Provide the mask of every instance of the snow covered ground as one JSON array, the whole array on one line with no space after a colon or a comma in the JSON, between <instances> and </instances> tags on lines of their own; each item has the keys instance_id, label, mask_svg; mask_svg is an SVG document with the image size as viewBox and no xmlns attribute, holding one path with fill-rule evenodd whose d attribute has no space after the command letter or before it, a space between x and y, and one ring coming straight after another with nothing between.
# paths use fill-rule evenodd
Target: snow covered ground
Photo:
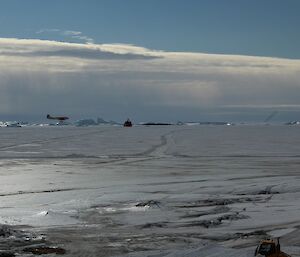
<instances>
[{"instance_id":1,"label":"snow covered ground","mask_svg":"<svg viewBox=\"0 0 300 257\"><path fill-rule=\"evenodd\" d=\"M0 128L0 224L5 224L12 232L0 234L0 250L22 251L23 246L42 242L65 248L67 256L108 256L154 256L158 257L183 256L189 257L236 256L253 256L256 244L264 237L280 236L283 250L293 256L300 256L300 175L300 145L299 128L288 126L157 126L151 127L139 126L128 128L108 126L84 127L52 127ZM22 244L15 238L27 238L27 243Z\"/></svg>"}]
</instances>

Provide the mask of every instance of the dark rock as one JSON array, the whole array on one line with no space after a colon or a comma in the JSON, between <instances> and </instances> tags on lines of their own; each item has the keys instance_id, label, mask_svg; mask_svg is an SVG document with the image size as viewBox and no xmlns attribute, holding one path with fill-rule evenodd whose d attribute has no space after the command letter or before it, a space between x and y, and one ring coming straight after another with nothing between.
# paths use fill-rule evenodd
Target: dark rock
<instances>
[{"instance_id":1,"label":"dark rock","mask_svg":"<svg viewBox=\"0 0 300 257\"><path fill-rule=\"evenodd\" d=\"M33 254L39 255L46 254L53 254L64 255L66 253L65 249L58 247L54 247L40 246L38 247L30 247L23 249L23 251L28 253L29 252Z\"/></svg>"},{"instance_id":2,"label":"dark rock","mask_svg":"<svg viewBox=\"0 0 300 257\"><path fill-rule=\"evenodd\" d=\"M15 254L12 252L5 252L7 251L4 252L0 251L0 257L15 257Z\"/></svg>"},{"instance_id":3,"label":"dark rock","mask_svg":"<svg viewBox=\"0 0 300 257\"><path fill-rule=\"evenodd\" d=\"M153 122L146 122L148 123L143 123L140 125L151 126L167 126L172 125L174 124L168 123L163 123L157 122L159 123Z\"/></svg>"},{"instance_id":4,"label":"dark rock","mask_svg":"<svg viewBox=\"0 0 300 257\"><path fill-rule=\"evenodd\" d=\"M154 228L154 227L158 228L162 228L166 227L166 224L162 223L147 223L143 225L140 227L145 229L150 228Z\"/></svg>"},{"instance_id":5,"label":"dark rock","mask_svg":"<svg viewBox=\"0 0 300 257\"><path fill-rule=\"evenodd\" d=\"M4 238L11 236L13 232L12 229L7 226L1 226L0 229L0 237L6 237Z\"/></svg>"},{"instance_id":6,"label":"dark rock","mask_svg":"<svg viewBox=\"0 0 300 257\"><path fill-rule=\"evenodd\" d=\"M257 202L255 201L261 200L257 198L242 197L244 198L238 198L220 199L208 199L200 200L193 202L188 203L184 205L177 206L177 207L182 208L196 208L200 207L217 206L224 206L236 203Z\"/></svg>"},{"instance_id":7,"label":"dark rock","mask_svg":"<svg viewBox=\"0 0 300 257\"><path fill-rule=\"evenodd\" d=\"M230 209L230 208L226 206L218 206L214 208L214 209L206 211L198 212L192 214L188 214L181 217L182 218L197 218L203 216L216 214L225 213L231 210Z\"/></svg>"},{"instance_id":8,"label":"dark rock","mask_svg":"<svg viewBox=\"0 0 300 257\"><path fill-rule=\"evenodd\" d=\"M199 226L207 228L213 227L217 226L222 225L223 221L232 221L237 220L250 218L248 216L237 213L233 214L226 214L216 218L210 220L206 220L196 221L186 224L186 226L191 227L195 226Z\"/></svg>"},{"instance_id":9,"label":"dark rock","mask_svg":"<svg viewBox=\"0 0 300 257\"><path fill-rule=\"evenodd\" d=\"M143 207L148 206L150 207L156 205L154 206L161 207L159 206L160 202L155 200L148 200L150 201L142 202L141 202L135 205L137 207Z\"/></svg>"}]
</instances>

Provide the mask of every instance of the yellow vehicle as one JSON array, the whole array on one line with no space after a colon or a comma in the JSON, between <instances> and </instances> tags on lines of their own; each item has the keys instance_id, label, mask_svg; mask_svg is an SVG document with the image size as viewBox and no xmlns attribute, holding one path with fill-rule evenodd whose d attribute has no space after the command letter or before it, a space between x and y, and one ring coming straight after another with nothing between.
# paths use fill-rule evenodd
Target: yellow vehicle
<instances>
[{"instance_id":1,"label":"yellow vehicle","mask_svg":"<svg viewBox=\"0 0 300 257\"><path fill-rule=\"evenodd\" d=\"M267 257L291 257L291 256L285 253L280 250L280 245L279 238L275 239L262 240L258 246L257 247L255 252L255 256L260 255Z\"/></svg>"}]
</instances>

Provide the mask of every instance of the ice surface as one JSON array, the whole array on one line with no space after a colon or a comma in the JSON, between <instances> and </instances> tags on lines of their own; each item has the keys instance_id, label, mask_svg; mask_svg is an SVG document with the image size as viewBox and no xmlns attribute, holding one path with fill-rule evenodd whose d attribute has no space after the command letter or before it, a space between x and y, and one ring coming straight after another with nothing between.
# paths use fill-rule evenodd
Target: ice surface
<instances>
[{"instance_id":1,"label":"ice surface","mask_svg":"<svg viewBox=\"0 0 300 257\"><path fill-rule=\"evenodd\" d=\"M138 126L130 128L108 126L86 127L41 127L1 128L0 153L0 223L10 225L30 225L36 233L45 234L50 241L65 247L69 256L99 256L99 252L104 256L208 256L252 256L258 241L263 238L271 236L281 236L282 249L286 249L295 256L300 256L300 239L299 234L300 218L300 185L299 181L300 153L299 128L290 126L160 126L150 127Z\"/></svg>"}]
</instances>

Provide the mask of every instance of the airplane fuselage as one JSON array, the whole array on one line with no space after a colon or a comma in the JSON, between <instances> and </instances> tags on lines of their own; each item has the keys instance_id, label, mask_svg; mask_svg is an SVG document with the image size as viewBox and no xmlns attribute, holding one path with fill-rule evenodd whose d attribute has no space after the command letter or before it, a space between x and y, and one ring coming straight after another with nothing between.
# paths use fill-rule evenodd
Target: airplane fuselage
<instances>
[{"instance_id":1,"label":"airplane fuselage","mask_svg":"<svg viewBox=\"0 0 300 257\"><path fill-rule=\"evenodd\" d=\"M47 119L56 120L60 121L64 121L68 119L69 119L69 117L63 116L52 116L48 114L47 117Z\"/></svg>"}]
</instances>

